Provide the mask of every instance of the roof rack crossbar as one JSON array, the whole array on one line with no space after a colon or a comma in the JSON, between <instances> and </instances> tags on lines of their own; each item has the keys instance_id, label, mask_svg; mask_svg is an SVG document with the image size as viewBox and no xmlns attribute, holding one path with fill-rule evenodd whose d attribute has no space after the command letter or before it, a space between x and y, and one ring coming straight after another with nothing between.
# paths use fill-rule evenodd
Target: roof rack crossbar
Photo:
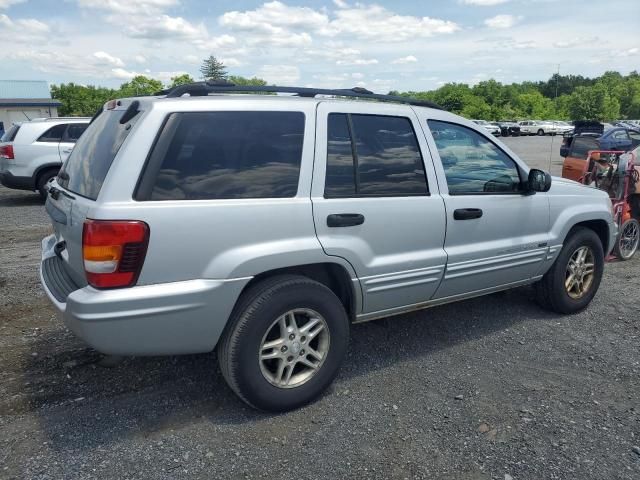
<instances>
[{"instance_id":1,"label":"roof rack crossbar","mask_svg":"<svg viewBox=\"0 0 640 480\"><path fill-rule=\"evenodd\" d=\"M349 97L371 99L382 101L401 103L444 110L443 108L433 102L407 97L380 94L376 94L359 86L351 89L324 89L301 87L269 86L242 86L231 83L226 83L218 82L214 83L206 82L196 82L194 83L181 85L164 91L158 92L157 95L166 95L167 98L176 98L188 94L191 96L206 96L210 93L224 93L231 92L254 93L286 93L295 94L301 97L308 97L312 98L318 95Z\"/></svg>"}]
</instances>

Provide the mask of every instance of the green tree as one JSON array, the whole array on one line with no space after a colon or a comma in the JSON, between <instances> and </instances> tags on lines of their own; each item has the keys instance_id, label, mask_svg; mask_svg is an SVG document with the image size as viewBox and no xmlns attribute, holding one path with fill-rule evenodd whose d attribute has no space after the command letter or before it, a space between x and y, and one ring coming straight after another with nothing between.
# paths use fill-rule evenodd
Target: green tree
<instances>
[{"instance_id":1,"label":"green tree","mask_svg":"<svg viewBox=\"0 0 640 480\"><path fill-rule=\"evenodd\" d=\"M194 80L189 74L185 73L180 75L171 78L171 82L169 86L170 88L175 87L181 85L192 83L194 82Z\"/></svg>"},{"instance_id":2,"label":"green tree","mask_svg":"<svg viewBox=\"0 0 640 480\"><path fill-rule=\"evenodd\" d=\"M255 77L247 78L240 76L231 75L226 79L230 82L236 85L241 86L265 86L268 84L265 80Z\"/></svg>"},{"instance_id":3,"label":"green tree","mask_svg":"<svg viewBox=\"0 0 640 480\"><path fill-rule=\"evenodd\" d=\"M132 80L121 85L118 93L118 97L130 97L151 95L163 89L162 83L158 80L149 78L143 75L139 75L132 78Z\"/></svg>"},{"instance_id":4,"label":"green tree","mask_svg":"<svg viewBox=\"0 0 640 480\"><path fill-rule=\"evenodd\" d=\"M92 116L97 110L101 106L109 100L118 97L116 90L102 87L78 85L74 83L66 83L68 84L51 85L51 97L58 100L62 103L58 113L63 116Z\"/></svg>"},{"instance_id":5,"label":"green tree","mask_svg":"<svg viewBox=\"0 0 640 480\"><path fill-rule=\"evenodd\" d=\"M200 68L200 72L205 80L225 80L227 77L227 71L225 66L222 62L218 60L212 54L208 58L204 59L202 64Z\"/></svg>"}]
</instances>

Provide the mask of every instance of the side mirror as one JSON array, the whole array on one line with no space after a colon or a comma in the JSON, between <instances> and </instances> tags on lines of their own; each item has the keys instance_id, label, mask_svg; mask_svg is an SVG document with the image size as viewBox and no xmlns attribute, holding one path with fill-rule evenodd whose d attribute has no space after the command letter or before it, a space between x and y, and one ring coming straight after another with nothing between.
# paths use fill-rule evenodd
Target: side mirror
<instances>
[{"instance_id":1,"label":"side mirror","mask_svg":"<svg viewBox=\"0 0 640 480\"><path fill-rule=\"evenodd\" d=\"M547 192L551 187L551 181L552 183L551 175L548 173L538 169L530 169L528 177L528 193L543 192Z\"/></svg>"},{"instance_id":2,"label":"side mirror","mask_svg":"<svg viewBox=\"0 0 640 480\"><path fill-rule=\"evenodd\" d=\"M560 156L565 158L568 156L569 152L569 147L564 145L560 147Z\"/></svg>"}]
</instances>

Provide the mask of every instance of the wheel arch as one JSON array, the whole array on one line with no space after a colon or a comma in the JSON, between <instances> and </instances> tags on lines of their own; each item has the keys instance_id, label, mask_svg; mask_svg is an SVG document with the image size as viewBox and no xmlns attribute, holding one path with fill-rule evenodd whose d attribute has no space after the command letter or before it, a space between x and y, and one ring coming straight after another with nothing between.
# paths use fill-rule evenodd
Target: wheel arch
<instances>
[{"instance_id":1,"label":"wheel arch","mask_svg":"<svg viewBox=\"0 0 640 480\"><path fill-rule=\"evenodd\" d=\"M33 180L34 188L38 188L37 187L38 182L41 175L48 171L55 170L60 170L62 163L48 163L39 166L34 172L33 177L32 175Z\"/></svg>"},{"instance_id":2,"label":"wheel arch","mask_svg":"<svg viewBox=\"0 0 640 480\"><path fill-rule=\"evenodd\" d=\"M603 247L603 251L605 252L605 256L609 252L613 245L609 245L610 239L609 230L609 226L605 220L599 219L595 219L591 220L587 220L576 223L571 228L568 232L565 238L568 238L572 232L581 227L589 229L595 232L599 238Z\"/></svg>"},{"instance_id":3,"label":"wheel arch","mask_svg":"<svg viewBox=\"0 0 640 480\"><path fill-rule=\"evenodd\" d=\"M239 299L252 286L269 278L282 275L300 275L321 283L331 290L340 300L344 307L350 320L354 321L361 307L362 303L358 280L352 278L348 271L343 265L332 262L323 262L284 267L268 270L255 275L244 287L240 294Z\"/></svg>"}]
</instances>

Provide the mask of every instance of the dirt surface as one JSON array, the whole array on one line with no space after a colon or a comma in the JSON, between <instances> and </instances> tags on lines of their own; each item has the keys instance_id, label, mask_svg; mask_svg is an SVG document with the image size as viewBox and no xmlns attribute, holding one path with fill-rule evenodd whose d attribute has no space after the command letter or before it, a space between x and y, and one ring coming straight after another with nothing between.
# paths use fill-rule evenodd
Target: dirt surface
<instances>
[{"instance_id":1,"label":"dirt surface","mask_svg":"<svg viewBox=\"0 0 640 480\"><path fill-rule=\"evenodd\" d=\"M229 391L219 372L214 354L161 358L130 358L110 369L98 364L101 357L66 330L40 289L37 272L41 239L51 228L37 194L0 189L0 479L106 479L267 478L272 479L405 478L481 480L486 479L640 479L640 255L628 263L608 263L601 288L590 308L580 314L564 317L543 311L533 302L531 289L525 288L352 327L349 356L336 382L316 403L284 415L267 415L250 410ZM508 138L513 149L533 165L547 168L551 138ZM555 139L553 171L557 174L559 139Z\"/></svg>"}]
</instances>

